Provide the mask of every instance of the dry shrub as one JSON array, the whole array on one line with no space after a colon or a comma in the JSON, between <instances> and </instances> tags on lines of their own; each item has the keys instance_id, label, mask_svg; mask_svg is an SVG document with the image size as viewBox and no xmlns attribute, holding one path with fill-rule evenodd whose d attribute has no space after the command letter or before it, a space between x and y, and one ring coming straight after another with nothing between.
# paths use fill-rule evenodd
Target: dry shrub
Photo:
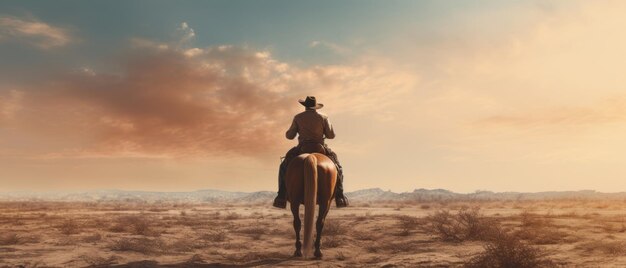
<instances>
[{"instance_id":1,"label":"dry shrub","mask_svg":"<svg viewBox=\"0 0 626 268\"><path fill-rule=\"evenodd\" d=\"M185 237L178 239L169 245L168 248L172 249L173 251L180 252L187 252L191 251L196 248L200 248L202 245L198 243L195 242L193 238L189 237Z\"/></svg>"},{"instance_id":2,"label":"dry shrub","mask_svg":"<svg viewBox=\"0 0 626 268\"><path fill-rule=\"evenodd\" d=\"M62 233L66 235L77 234L81 232L79 224L74 221L75 220L69 219L63 222L57 227L60 231Z\"/></svg>"},{"instance_id":3,"label":"dry shrub","mask_svg":"<svg viewBox=\"0 0 626 268\"><path fill-rule=\"evenodd\" d=\"M253 226L255 227L250 227L237 230L238 233L246 234L250 236L253 240L260 240L261 237L267 233L266 229L262 227L258 226Z\"/></svg>"},{"instance_id":4,"label":"dry shrub","mask_svg":"<svg viewBox=\"0 0 626 268\"><path fill-rule=\"evenodd\" d=\"M166 251L166 245L164 241L159 238L152 239L144 237L138 238L122 238L113 242L109 248L115 251L127 251L138 252L144 254L156 254L161 253Z\"/></svg>"},{"instance_id":5,"label":"dry shrub","mask_svg":"<svg viewBox=\"0 0 626 268\"><path fill-rule=\"evenodd\" d=\"M210 225L211 221L198 217L182 216L178 218L177 223L180 225L192 227L199 227L207 225Z\"/></svg>"},{"instance_id":6,"label":"dry shrub","mask_svg":"<svg viewBox=\"0 0 626 268\"><path fill-rule=\"evenodd\" d=\"M520 230L516 231L514 235L521 239L525 240L531 243L539 245L549 245L565 243L570 242L574 242L578 240L571 236L567 233L554 228L542 228L522 227Z\"/></svg>"},{"instance_id":7,"label":"dry shrub","mask_svg":"<svg viewBox=\"0 0 626 268\"><path fill-rule=\"evenodd\" d=\"M529 211L526 210L519 214L522 228L523 227L549 227L553 226L553 223L551 219L544 216L529 212Z\"/></svg>"},{"instance_id":8,"label":"dry shrub","mask_svg":"<svg viewBox=\"0 0 626 268\"><path fill-rule=\"evenodd\" d=\"M398 217L398 223L401 231L397 235L404 236L408 236L411 232L412 231L416 229L420 226L420 221L418 218L410 216L403 215Z\"/></svg>"},{"instance_id":9,"label":"dry shrub","mask_svg":"<svg viewBox=\"0 0 626 268\"><path fill-rule=\"evenodd\" d=\"M344 226L345 225L336 220L326 220L324 224L324 227L322 232L323 234L328 236L343 235L347 233L348 229L348 228Z\"/></svg>"},{"instance_id":10,"label":"dry shrub","mask_svg":"<svg viewBox=\"0 0 626 268\"><path fill-rule=\"evenodd\" d=\"M227 236L227 232L223 230L213 230L206 233L203 233L199 238L202 240L214 242L222 242L226 240Z\"/></svg>"},{"instance_id":11,"label":"dry shrub","mask_svg":"<svg viewBox=\"0 0 626 268\"><path fill-rule=\"evenodd\" d=\"M24 268L31 268L46 267L50 267L43 262L41 261L25 261L18 266L15 267Z\"/></svg>"},{"instance_id":12,"label":"dry shrub","mask_svg":"<svg viewBox=\"0 0 626 268\"><path fill-rule=\"evenodd\" d=\"M271 229L268 233L272 235L284 237L285 236L289 236L294 234L294 232L293 228L289 227L291 228L277 228Z\"/></svg>"},{"instance_id":13,"label":"dry shrub","mask_svg":"<svg viewBox=\"0 0 626 268\"><path fill-rule=\"evenodd\" d=\"M256 211L254 212L250 215L251 218L258 219L263 219L265 216L262 212Z\"/></svg>"},{"instance_id":14,"label":"dry shrub","mask_svg":"<svg viewBox=\"0 0 626 268\"><path fill-rule=\"evenodd\" d=\"M20 243L21 242L21 238L18 234L14 233L2 233L4 234L0 234L0 245L15 245Z\"/></svg>"},{"instance_id":15,"label":"dry shrub","mask_svg":"<svg viewBox=\"0 0 626 268\"><path fill-rule=\"evenodd\" d=\"M95 243L102 240L102 237L100 233L94 233L96 234L86 236L82 238L82 241L86 243Z\"/></svg>"},{"instance_id":16,"label":"dry shrub","mask_svg":"<svg viewBox=\"0 0 626 268\"><path fill-rule=\"evenodd\" d=\"M20 244L34 243L38 243L41 241L42 237L41 235L37 234L30 234L28 235L21 235L19 236L19 240Z\"/></svg>"},{"instance_id":17,"label":"dry shrub","mask_svg":"<svg viewBox=\"0 0 626 268\"><path fill-rule=\"evenodd\" d=\"M151 227L150 220L143 215L130 215L126 216L118 217L117 223L108 230L114 232L128 232L132 234L139 235L157 236L161 235Z\"/></svg>"},{"instance_id":18,"label":"dry shrub","mask_svg":"<svg viewBox=\"0 0 626 268\"><path fill-rule=\"evenodd\" d=\"M538 248L526 244L516 237L501 231L492 236L492 240L487 243L484 247L485 251L470 259L465 265L465 267L472 268L498 268L502 267L515 268L554 267L554 263L546 257L547 253Z\"/></svg>"},{"instance_id":19,"label":"dry shrub","mask_svg":"<svg viewBox=\"0 0 626 268\"><path fill-rule=\"evenodd\" d=\"M343 241L339 238L336 236L329 236L327 237L323 237L322 240L322 245L328 248L336 248L342 245L343 243Z\"/></svg>"},{"instance_id":20,"label":"dry shrub","mask_svg":"<svg viewBox=\"0 0 626 268\"><path fill-rule=\"evenodd\" d=\"M164 208L160 208L152 207L154 208L149 208L148 211L151 212L166 212L170 210Z\"/></svg>"},{"instance_id":21,"label":"dry shrub","mask_svg":"<svg viewBox=\"0 0 626 268\"><path fill-rule=\"evenodd\" d=\"M352 233L351 236L352 237L358 240L365 241L370 241L375 240L375 238L371 232L368 232L356 231Z\"/></svg>"},{"instance_id":22,"label":"dry shrub","mask_svg":"<svg viewBox=\"0 0 626 268\"><path fill-rule=\"evenodd\" d=\"M520 228L514 235L519 238L530 242L534 244L544 245L553 244L557 244L568 241L572 242L575 240L567 240L569 235L555 227L552 220L543 216L525 211L519 214L521 223Z\"/></svg>"},{"instance_id":23,"label":"dry shrub","mask_svg":"<svg viewBox=\"0 0 626 268\"><path fill-rule=\"evenodd\" d=\"M249 249L251 243L246 242L240 243L233 243L229 241L229 242L222 244L221 247L223 249L232 250L230 249L244 250Z\"/></svg>"},{"instance_id":24,"label":"dry shrub","mask_svg":"<svg viewBox=\"0 0 626 268\"><path fill-rule=\"evenodd\" d=\"M288 257L279 253L266 253L248 252L250 253L240 254L234 254L224 255L225 258L230 261L237 263L243 262L245 263L254 261L269 260L273 259L278 260L280 260L285 258Z\"/></svg>"},{"instance_id":25,"label":"dry shrub","mask_svg":"<svg viewBox=\"0 0 626 268\"><path fill-rule=\"evenodd\" d=\"M225 217L224 219L229 220L236 220L241 218L243 217L239 214L235 212L229 212Z\"/></svg>"},{"instance_id":26,"label":"dry shrub","mask_svg":"<svg viewBox=\"0 0 626 268\"><path fill-rule=\"evenodd\" d=\"M205 262L199 254L195 254L187 260L184 264L189 265L200 264L204 264Z\"/></svg>"},{"instance_id":27,"label":"dry shrub","mask_svg":"<svg viewBox=\"0 0 626 268\"><path fill-rule=\"evenodd\" d=\"M75 238L70 236L65 236L67 237L62 237L54 243L54 245L59 246L68 246L78 244L76 243L80 242L79 240Z\"/></svg>"},{"instance_id":28,"label":"dry shrub","mask_svg":"<svg viewBox=\"0 0 626 268\"><path fill-rule=\"evenodd\" d=\"M116 223L118 224L115 224L109 228L108 229L110 232L119 233L125 232L127 228L124 224L120 223Z\"/></svg>"},{"instance_id":29,"label":"dry shrub","mask_svg":"<svg viewBox=\"0 0 626 268\"><path fill-rule=\"evenodd\" d=\"M111 256L107 258L102 257L98 256L88 255L82 255L84 256L80 256L80 259L84 261L86 263L91 267L108 267L112 265L117 263L119 257L115 256Z\"/></svg>"},{"instance_id":30,"label":"dry shrub","mask_svg":"<svg viewBox=\"0 0 626 268\"><path fill-rule=\"evenodd\" d=\"M338 251L336 254L336 256L335 256L337 260L342 261L346 260L347 259L343 252L342 251Z\"/></svg>"},{"instance_id":31,"label":"dry shrub","mask_svg":"<svg viewBox=\"0 0 626 268\"><path fill-rule=\"evenodd\" d=\"M99 229L105 226L108 226L109 222L108 221L108 217L94 217L82 222L82 224L81 224L83 228L90 228Z\"/></svg>"},{"instance_id":32,"label":"dry shrub","mask_svg":"<svg viewBox=\"0 0 626 268\"><path fill-rule=\"evenodd\" d=\"M461 208L455 215L446 210L440 210L425 218L425 223L420 226L427 232L438 237L443 241L448 242L461 242L469 240L472 241L483 240L481 241L489 240L492 233L499 228L498 222L492 219L487 218L482 215L479 208Z\"/></svg>"},{"instance_id":33,"label":"dry shrub","mask_svg":"<svg viewBox=\"0 0 626 268\"><path fill-rule=\"evenodd\" d=\"M434 250L428 247L424 247L424 245L418 241L408 241L398 242L393 241L385 243L383 242L376 243L372 243L366 247L366 250L371 253L379 253L383 252L388 253L392 253L394 254L411 252L414 253L431 252Z\"/></svg>"},{"instance_id":34,"label":"dry shrub","mask_svg":"<svg viewBox=\"0 0 626 268\"><path fill-rule=\"evenodd\" d=\"M355 220L357 222L362 222L368 220L372 218L371 216L371 212L369 211L368 211L362 215L356 217Z\"/></svg>"},{"instance_id":35,"label":"dry shrub","mask_svg":"<svg viewBox=\"0 0 626 268\"><path fill-rule=\"evenodd\" d=\"M132 233L138 235L145 235L152 234L152 232L149 221L144 217L140 216L130 216L126 218L128 222L129 225L132 226Z\"/></svg>"},{"instance_id":36,"label":"dry shrub","mask_svg":"<svg viewBox=\"0 0 626 268\"><path fill-rule=\"evenodd\" d=\"M576 249L580 249L587 253L600 252L607 255L618 256L626 254L626 242L620 241L609 241L595 240L593 241L589 241L576 246Z\"/></svg>"}]
</instances>

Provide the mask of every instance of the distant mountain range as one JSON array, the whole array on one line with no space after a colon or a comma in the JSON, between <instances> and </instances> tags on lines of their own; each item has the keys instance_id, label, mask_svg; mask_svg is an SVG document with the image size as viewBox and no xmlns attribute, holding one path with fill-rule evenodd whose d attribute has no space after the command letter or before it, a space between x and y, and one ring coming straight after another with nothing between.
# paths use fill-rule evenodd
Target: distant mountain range
<instances>
[{"instance_id":1,"label":"distant mountain range","mask_svg":"<svg viewBox=\"0 0 626 268\"><path fill-rule=\"evenodd\" d=\"M180 202L203 203L250 203L271 202L275 196L275 192L266 191L250 192L235 192L216 190L202 190L187 192L161 192L139 191L109 190L96 190L80 192L0 192L0 201L85 201L89 202L106 201L157 202ZM457 193L442 189L417 189L411 192L397 193L376 188L372 188L345 193L351 201L364 202L381 202L404 201L408 202L433 201L469 201L474 200L478 201L501 200L558 200L567 199L576 200L601 199L626 200L626 192L614 193L602 193L591 190L573 191L559 191L528 193L479 191L467 194Z\"/></svg>"}]
</instances>

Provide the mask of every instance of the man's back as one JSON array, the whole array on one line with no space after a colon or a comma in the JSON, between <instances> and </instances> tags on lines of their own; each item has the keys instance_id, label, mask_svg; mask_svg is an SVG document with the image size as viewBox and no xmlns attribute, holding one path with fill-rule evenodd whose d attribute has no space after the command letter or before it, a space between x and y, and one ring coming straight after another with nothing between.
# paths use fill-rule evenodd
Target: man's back
<instances>
[{"instance_id":1,"label":"man's back","mask_svg":"<svg viewBox=\"0 0 626 268\"><path fill-rule=\"evenodd\" d=\"M331 139L335 137L334 131L329 121L327 116L319 113L315 110L311 109L300 113L295 116L291 126L286 133L286 137L289 139L295 138L296 134L299 134L298 138L299 142L315 142L323 144L325 138Z\"/></svg>"},{"instance_id":2,"label":"man's back","mask_svg":"<svg viewBox=\"0 0 626 268\"><path fill-rule=\"evenodd\" d=\"M280 165L279 172L279 189L278 194L274 201L273 206L279 208L286 208L286 198L285 200L286 191L284 179L287 167L291 160L302 153L317 152L323 151L336 164L338 172L337 175L337 182L335 192L335 196L337 207L344 207L348 206L348 201L343 192L343 170L336 155L324 142L325 138L332 139L335 137L334 131L326 115L318 113L316 109L320 109L325 106L317 101L314 96L308 96L303 100L297 101L305 107L305 111L294 116L292 123L286 134L286 138L293 139L298 135L299 145L290 149L285 156ZM310 142L314 142L319 144L319 146L311 146ZM313 147L321 147L319 148L311 148Z\"/></svg>"}]
</instances>

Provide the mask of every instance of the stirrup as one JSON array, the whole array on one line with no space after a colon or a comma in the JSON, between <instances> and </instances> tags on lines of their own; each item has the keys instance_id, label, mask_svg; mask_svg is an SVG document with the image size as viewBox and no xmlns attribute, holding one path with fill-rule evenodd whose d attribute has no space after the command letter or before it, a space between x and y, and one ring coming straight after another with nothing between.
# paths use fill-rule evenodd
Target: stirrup
<instances>
[{"instance_id":1,"label":"stirrup","mask_svg":"<svg viewBox=\"0 0 626 268\"><path fill-rule=\"evenodd\" d=\"M337 197L335 198L336 206L337 208L341 208L349 206L349 204L348 199L344 196L342 197Z\"/></svg>"},{"instance_id":2,"label":"stirrup","mask_svg":"<svg viewBox=\"0 0 626 268\"><path fill-rule=\"evenodd\" d=\"M278 208L285 209L286 207L286 200L278 197L277 197L274 199L273 206Z\"/></svg>"}]
</instances>

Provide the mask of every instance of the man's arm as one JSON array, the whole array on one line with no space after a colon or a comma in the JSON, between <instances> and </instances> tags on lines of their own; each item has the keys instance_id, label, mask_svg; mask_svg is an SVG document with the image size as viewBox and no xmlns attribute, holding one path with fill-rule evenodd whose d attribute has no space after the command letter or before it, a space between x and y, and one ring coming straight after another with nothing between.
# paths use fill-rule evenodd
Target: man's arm
<instances>
[{"instance_id":1,"label":"man's arm","mask_svg":"<svg viewBox=\"0 0 626 268\"><path fill-rule=\"evenodd\" d=\"M325 138L332 139L335 137L334 129L333 129L332 125L327 117L325 117L324 120L324 132Z\"/></svg>"},{"instance_id":2,"label":"man's arm","mask_svg":"<svg viewBox=\"0 0 626 268\"><path fill-rule=\"evenodd\" d=\"M290 127L287 131L286 134L286 138L291 140L295 138L298 131L298 127L295 118L294 118Z\"/></svg>"}]
</instances>

